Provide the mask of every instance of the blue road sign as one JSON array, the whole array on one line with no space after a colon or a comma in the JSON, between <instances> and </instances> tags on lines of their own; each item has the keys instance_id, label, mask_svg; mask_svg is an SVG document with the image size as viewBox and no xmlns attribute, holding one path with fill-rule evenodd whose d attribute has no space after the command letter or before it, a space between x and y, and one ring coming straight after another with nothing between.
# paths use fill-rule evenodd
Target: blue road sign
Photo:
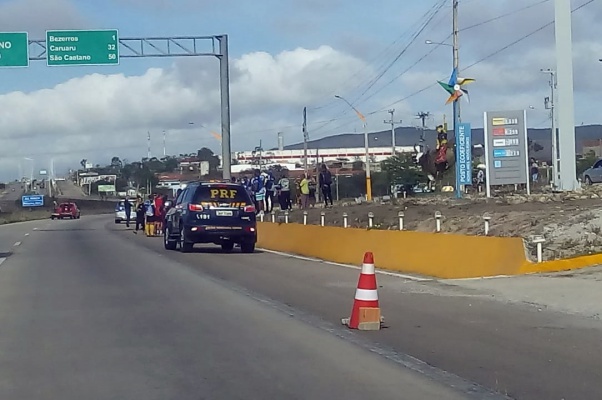
<instances>
[{"instance_id":1,"label":"blue road sign","mask_svg":"<svg viewBox=\"0 0 602 400\"><path fill-rule=\"evenodd\" d=\"M40 195L25 195L27 196L22 196L22 206L25 207L40 207L44 206L44 196Z\"/></svg>"},{"instance_id":2,"label":"blue road sign","mask_svg":"<svg viewBox=\"0 0 602 400\"><path fill-rule=\"evenodd\" d=\"M457 161L456 164L457 184L462 185L472 185L472 154L471 131L471 123L461 123L457 125L456 140Z\"/></svg>"}]
</instances>

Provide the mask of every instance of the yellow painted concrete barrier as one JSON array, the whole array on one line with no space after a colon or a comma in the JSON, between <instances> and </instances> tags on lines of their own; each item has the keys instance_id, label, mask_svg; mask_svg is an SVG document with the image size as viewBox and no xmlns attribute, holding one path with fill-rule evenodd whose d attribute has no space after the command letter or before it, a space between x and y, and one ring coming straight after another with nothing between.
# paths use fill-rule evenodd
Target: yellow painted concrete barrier
<instances>
[{"instance_id":1,"label":"yellow painted concrete barrier","mask_svg":"<svg viewBox=\"0 0 602 400\"><path fill-rule=\"evenodd\" d=\"M383 269L449 279L455 279L558 271L575 269L593 265L602 264L602 255L589 256L566 260L551 261L538 264L530 262L526 257L524 244L522 238L487 237L405 231L372 230L293 224L278 224L265 222L258 224L258 247L340 263L356 265L360 264L366 251L374 252L377 267Z\"/></svg>"},{"instance_id":2,"label":"yellow painted concrete barrier","mask_svg":"<svg viewBox=\"0 0 602 400\"><path fill-rule=\"evenodd\" d=\"M526 261L525 251L523 241L519 238L484 237L404 231L367 230L361 229L316 226L312 225L258 223L258 247L307 256L335 262L358 265L363 258L364 252L370 251L374 253L377 267L384 269L450 279L500 275L519 274Z\"/></svg>"}]
</instances>

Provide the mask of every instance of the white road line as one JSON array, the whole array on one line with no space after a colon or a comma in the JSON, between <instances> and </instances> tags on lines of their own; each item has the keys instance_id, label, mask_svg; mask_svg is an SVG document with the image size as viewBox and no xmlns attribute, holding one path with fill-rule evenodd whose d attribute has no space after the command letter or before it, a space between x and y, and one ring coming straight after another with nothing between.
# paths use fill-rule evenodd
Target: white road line
<instances>
[{"instance_id":1,"label":"white road line","mask_svg":"<svg viewBox=\"0 0 602 400\"><path fill-rule=\"evenodd\" d=\"M473 281L487 280L498 279L515 278L518 276L504 275L499 275L495 276L491 276L472 278L448 279L444 281L452 282ZM525 276L527 275L523 275L521 276Z\"/></svg>"},{"instance_id":2,"label":"white road line","mask_svg":"<svg viewBox=\"0 0 602 400\"><path fill-rule=\"evenodd\" d=\"M24 237L25 236L26 237L30 235L29 233L25 233Z\"/></svg>"},{"instance_id":3,"label":"white road line","mask_svg":"<svg viewBox=\"0 0 602 400\"><path fill-rule=\"evenodd\" d=\"M0 258L0 264L1 266L3 262L6 261L6 258Z\"/></svg>"},{"instance_id":4,"label":"white road line","mask_svg":"<svg viewBox=\"0 0 602 400\"><path fill-rule=\"evenodd\" d=\"M259 250L269 253L285 257L293 258L305 261L316 262L335 266L358 270L362 268L358 266L339 263L326 261L314 258L299 256L293 254L282 252L265 249L263 248ZM376 273L378 274L400 278L414 281L418 282L422 282L433 281L434 279L427 278L423 278L415 276L403 274L380 270L377 270Z\"/></svg>"},{"instance_id":5,"label":"white road line","mask_svg":"<svg viewBox=\"0 0 602 400\"><path fill-rule=\"evenodd\" d=\"M33 228L34 231L37 231L39 229L37 228Z\"/></svg>"},{"instance_id":6,"label":"white road line","mask_svg":"<svg viewBox=\"0 0 602 400\"><path fill-rule=\"evenodd\" d=\"M19 241L15 243L14 246L15 247L17 247L21 245L21 241Z\"/></svg>"}]
</instances>

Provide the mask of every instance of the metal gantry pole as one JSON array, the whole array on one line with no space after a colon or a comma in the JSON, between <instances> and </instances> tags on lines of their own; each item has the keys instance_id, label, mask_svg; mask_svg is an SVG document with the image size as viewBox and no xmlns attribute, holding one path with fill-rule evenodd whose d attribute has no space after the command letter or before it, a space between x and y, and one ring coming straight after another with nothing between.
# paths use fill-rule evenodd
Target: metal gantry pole
<instances>
[{"instance_id":1,"label":"metal gantry pole","mask_svg":"<svg viewBox=\"0 0 602 400\"><path fill-rule=\"evenodd\" d=\"M559 130L558 141L560 172L560 189L564 191L571 191L577 189L577 180L575 150L575 128L574 103L572 36L571 0L555 0L555 18L557 74L558 86L557 92L558 96L557 108L558 126Z\"/></svg>"},{"instance_id":2,"label":"metal gantry pole","mask_svg":"<svg viewBox=\"0 0 602 400\"><path fill-rule=\"evenodd\" d=\"M220 79L221 105L221 117L222 139L222 158L223 180L231 180L231 124L230 117L229 70L228 35L221 35L216 37L219 43Z\"/></svg>"},{"instance_id":3,"label":"metal gantry pole","mask_svg":"<svg viewBox=\"0 0 602 400\"><path fill-rule=\"evenodd\" d=\"M371 166L369 148L369 138L367 128L367 124L365 121L363 125L364 129L364 136L365 144L366 160L365 164L366 170L366 200L371 203L372 200L372 196L371 173Z\"/></svg>"}]
</instances>

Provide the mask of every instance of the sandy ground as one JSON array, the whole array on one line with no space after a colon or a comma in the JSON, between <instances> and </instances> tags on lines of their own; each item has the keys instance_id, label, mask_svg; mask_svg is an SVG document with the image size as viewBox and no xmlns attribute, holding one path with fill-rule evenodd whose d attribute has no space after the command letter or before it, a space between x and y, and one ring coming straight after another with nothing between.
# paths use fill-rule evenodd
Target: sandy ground
<instances>
[{"instance_id":1,"label":"sandy ground","mask_svg":"<svg viewBox=\"0 0 602 400\"><path fill-rule=\"evenodd\" d=\"M497 301L512 303L521 303L535 307L540 311L549 310L582 316L602 321L602 267L594 267L576 271L489 279L448 280L441 282L453 286L457 286L483 294Z\"/></svg>"},{"instance_id":2,"label":"sandy ground","mask_svg":"<svg viewBox=\"0 0 602 400\"><path fill-rule=\"evenodd\" d=\"M543 235L546 239L544 246L544 259L548 260L602 252L602 186L594 186L577 193L565 194L541 192L529 196L523 195L506 195L486 200L483 195L471 195L463 199L456 199L452 196L438 195L419 195L406 199L394 199L372 204L358 204L353 200L339 202L332 208L324 209L321 204L309 209L307 218L309 224L319 224L321 211L325 213L326 225L343 226L343 214L347 213L349 226L364 228L368 226L368 214L374 213L374 229L399 229L399 211L404 212L404 229L425 232L434 232L436 228L435 214L438 210L442 215L442 232L472 235L484 235L485 224L483 218L486 213L491 217L489 235L526 238L527 245L532 235ZM303 212L296 208L290 215L290 222L303 223ZM531 254L535 258L535 248L528 245ZM279 219L283 220L283 214L276 210ZM270 220L271 216L266 216L266 221Z\"/></svg>"}]
</instances>

